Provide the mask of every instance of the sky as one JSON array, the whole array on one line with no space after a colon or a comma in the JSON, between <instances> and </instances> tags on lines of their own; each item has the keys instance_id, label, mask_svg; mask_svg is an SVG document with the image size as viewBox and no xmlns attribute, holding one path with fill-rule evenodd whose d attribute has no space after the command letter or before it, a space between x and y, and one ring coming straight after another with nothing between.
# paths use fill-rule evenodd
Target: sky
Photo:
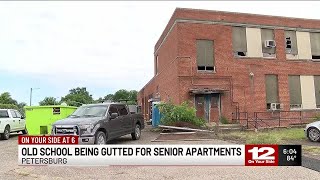
<instances>
[{"instance_id":1,"label":"sky","mask_svg":"<svg viewBox=\"0 0 320 180\"><path fill-rule=\"evenodd\" d=\"M39 101L48 96L59 99L67 94L71 88L80 87L86 87L95 99L116 91L120 89L139 90L153 77L153 54L154 46L163 31L175 9L178 7L250 13L303 18L320 19L319 7L320 2L313 1L309 2L287 1L280 2L274 1L250 1L246 2L236 1L206 1L202 2L182 1L173 2L165 1L140 1L136 2L126 1L119 2L105 1L67 1L63 2L59 1L28 2L20 1L15 2L1 1L0 6L0 94L4 92L10 92L13 98L21 102L29 103L30 88L40 88L33 91L32 105L37 105Z\"/></svg>"}]
</instances>

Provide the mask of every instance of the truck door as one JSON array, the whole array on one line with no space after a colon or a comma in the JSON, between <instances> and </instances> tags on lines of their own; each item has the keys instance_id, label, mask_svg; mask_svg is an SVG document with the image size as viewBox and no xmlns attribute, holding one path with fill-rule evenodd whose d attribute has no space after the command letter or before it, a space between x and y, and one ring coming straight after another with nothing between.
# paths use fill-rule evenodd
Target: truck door
<instances>
[{"instance_id":1,"label":"truck door","mask_svg":"<svg viewBox=\"0 0 320 180\"><path fill-rule=\"evenodd\" d=\"M19 125L19 119L16 114L14 110L10 110L11 117L10 120L10 128L11 132L14 131L16 131L18 129Z\"/></svg>"},{"instance_id":2,"label":"truck door","mask_svg":"<svg viewBox=\"0 0 320 180\"><path fill-rule=\"evenodd\" d=\"M122 129L122 125L121 118L118 111L117 107L114 105L110 105L108 113L110 118L112 113L117 113L118 115L118 117L114 119L110 119L109 117L108 125L109 129L108 127L109 134L108 134L110 138L112 138L120 136L123 130Z\"/></svg>"},{"instance_id":3,"label":"truck door","mask_svg":"<svg viewBox=\"0 0 320 180\"><path fill-rule=\"evenodd\" d=\"M17 129L22 130L26 129L25 128L25 119L22 119L22 116L19 111L15 110L16 116L17 114L18 121L18 125Z\"/></svg>"},{"instance_id":4,"label":"truck door","mask_svg":"<svg viewBox=\"0 0 320 180\"><path fill-rule=\"evenodd\" d=\"M127 105L117 105L118 111L119 111L122 125L122 135L124 135L132 132L133 126L134 128L133 123L133 119L132 119L130 114L126 106Z\"/></svg>"}]
</instances>

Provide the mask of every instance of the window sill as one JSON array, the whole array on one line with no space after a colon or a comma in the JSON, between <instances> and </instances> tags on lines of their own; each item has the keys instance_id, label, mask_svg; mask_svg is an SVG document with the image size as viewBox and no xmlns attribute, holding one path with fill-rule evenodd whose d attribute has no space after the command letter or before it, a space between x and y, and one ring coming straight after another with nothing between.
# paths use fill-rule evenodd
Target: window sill
<instances>
[{"instance_id":1,"label":"window sill","mask_svg":"<svg viewBox=\"0 0 320 180\"><path fill-rule=\"evenodd\" d=\"M216 71L202 70L197 70L197 73L202 74L215 74L216 72Z\"/></svg>"},{"instance_id":2,"label":"window sill","mask_svg":"<svg viewBox=\"0 0 320 180\"><path fill-rule=\"evenodd\" d=\"M297 62L316 62L317 63L318 62L319 64L320 60L320 59L287 59L289 58L285 59L288 61Z\"/></svg>"},{"instance_id":3,"label":"window sill","mask_svg":"<svg viewBox=\"0 0 320 180\"><path fill-rule=\"evenodd\" d=\"M261 60L277 60L277 58L275 57L254 57L240 56L234 56L235 59L252 60L258 60L256 59Z\"/></svg>"}]
</instances>

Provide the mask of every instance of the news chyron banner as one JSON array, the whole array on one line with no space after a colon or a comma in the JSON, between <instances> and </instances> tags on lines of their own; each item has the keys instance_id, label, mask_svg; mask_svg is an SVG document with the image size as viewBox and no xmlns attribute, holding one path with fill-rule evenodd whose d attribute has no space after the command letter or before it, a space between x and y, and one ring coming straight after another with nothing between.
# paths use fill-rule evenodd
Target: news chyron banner
<instances>
[{"instance_id":1,"label":"news chyron banner","mask_svg":"<svg viewBox=\"0 0 320 180\"><path fill-rule=\"evenodd\" d=\"M119 145L82 145L78 144L78 136L19 136L18 141L19 145L18 164L24 166L35 166L39 165L56 166L99 166L122 165L142 165L151 166L155 165L170 166L186 166L190 165L195 166L199 165L212 166L301 166L301 153L302 155L301 145L209 145Z\"/></svg>"}]
</instances>

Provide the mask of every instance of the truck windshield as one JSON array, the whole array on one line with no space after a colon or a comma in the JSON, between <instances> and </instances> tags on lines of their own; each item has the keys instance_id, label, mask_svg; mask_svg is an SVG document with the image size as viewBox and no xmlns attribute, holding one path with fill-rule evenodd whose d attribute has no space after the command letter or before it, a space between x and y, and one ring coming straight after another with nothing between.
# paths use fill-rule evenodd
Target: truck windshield
<instances>
[{"instance_id":1,"label":"truck windshield","mask_svg":"<svg viewBox=\"0 0 320 180\"><path fill-rule=\"evenodd\" d=\"M78 108L74 113L69 116L71 117L101 117L105 115L108 108L108 106L106 105L97 105L95 106L83 106Z\"/></svg>"}]
</instances>

